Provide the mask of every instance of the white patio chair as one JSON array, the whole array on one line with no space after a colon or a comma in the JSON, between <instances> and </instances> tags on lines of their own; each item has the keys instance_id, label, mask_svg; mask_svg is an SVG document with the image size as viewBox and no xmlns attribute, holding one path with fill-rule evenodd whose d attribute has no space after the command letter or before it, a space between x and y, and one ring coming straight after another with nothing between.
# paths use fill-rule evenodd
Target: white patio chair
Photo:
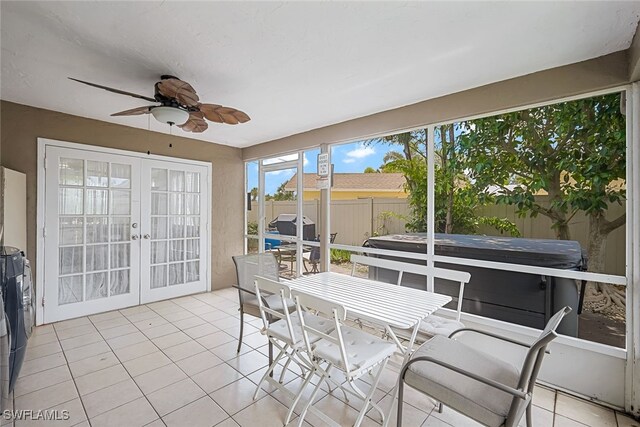
<instances>
[{"instance_id":1,"label":"white patio chair","mask_svg":"<svg viewBox=\"0 0 640 427\"><path fill-rule=\"evenodd\" d=\"M456 318L452 319L432 314L428 316L421 322L417 338L421 341L425 341L433 336L438 335L447 337L456 330L466 327L460 320L465 285L469 282L471 275L467 272L436 267L432 268L422 265L359 255L351 255L351 262L353 263L352 270L352 275L354 275L358 264L395 271L399 272L396 283L400 287L404 273L411 273L427 277L432 276L435 280L436 278L459 283L459 291L457 301ZM407 331L398 331L400 335L407 337Z\"/></svg>"},{"instance_id":2,"label":"white patio chair","mask_svg":"<svg viewBox=\"0 0 640 427\"><path fill-rule=\"evenodd\" d=\"M279 282L263 277L255 276L255 292L258 300L263 326L261 333L267 336L271 345L278 349L279 353L272 362L260 380L252 399L256 400L262 384L273 371L283 357L287 357L279 380L281 384L291 361L299 366L304 376L310 377L314 366L307 353L302 334L302 328L300 320L300 316L304 318L306 324L311 325L318 330L328 333L333 329L333 322L328 319L317 316L307 312L295 311L291 314L287 306L287 301L290 301L291 291L286 283ZM269 305L265 304L265 298L280 298L282 311L272 309ZM286 418L285 425L288 423L299 400L300 393L296 393L296 397L288 411ZM303 383L298 391L302 391L307 383Z\"/></svg>"},{"instance_id":3,"label":"white patio chair","mask_svg":"<svg viewBox=\"0 0 640 427\"><path fill-rule=\"evenodd\" d=\"M301 317L301 322L304 342L308 352L313 355L313 373L320 377L318 382L300 415L298 426L302 426L305 417L317 394L323 381L330 376L330 372L335 368L343 372L351 389L343 388L343 390L360 399L364 402L354 426L359 427L370 405L380 413L384 422L384 411L371 400L383 371L390 357L397 350L395 344L364 332L344 325L347 311L344 306L294 289L291 294L297 305L298 312L313 310L331 317L333 321L334 331L326 333L306 323L305 318ZM355 384L356 380L364 375L372 372L375 368L379 369L373 378L369 392L365 393ZM322 361L327 363L326 367L321 366ZM303 387L300 392L304 391Z\"/></svg>"},{"instance_id":4,"label":"white patio chair","mask_svg":"<svg viewBox=\"0 0 640 427\"><path fill-rule=\"evenodd\" d=\"M555 331L564 316L570 312L572 308L566 307L554 315L548 322L544 330L532 344L528 344L480 330L470 329L461 329L453 333L450 338L437 335L417 349L401 370L398 393L397 427L402 427L402 410L404 383L486 426L499 427L516 427L526 411L527 427L533 427L531 416L531 406L534 387L547 346L557 335ZM520 369L488 353L483 352L452 338L462 332L483 334L504 341L529 348Z\"/></svg>"}]
</instances>

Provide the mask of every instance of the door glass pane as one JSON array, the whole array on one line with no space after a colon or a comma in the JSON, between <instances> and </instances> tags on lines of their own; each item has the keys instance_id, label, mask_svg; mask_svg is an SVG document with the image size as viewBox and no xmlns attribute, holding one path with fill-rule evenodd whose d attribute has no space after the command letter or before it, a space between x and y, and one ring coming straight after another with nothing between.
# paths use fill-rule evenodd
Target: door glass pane
<instances>
[{"instance_id":1,"label":"door glass pane","mask_svg":"<svg viewBox=\"0 0 640 427\"><path fill-rule=\"evenodd\" d=\"M111 261L110 259L111 268L121 268L130 266L130 246L129 242L124 244L112 244L111 247Z\"/></svg>"},{"instance_id":2,"label":"door glass pane","mask_svg":"<svg viewBox=\"0 0 640 427\"><path fill-rule=\"evenodd\" d=\"M101 243L108 242L109 233L108 232L108 217L89 217L85 218L86 224L87 243Z\"/></svg>"},{"instance_id":3,"label":"door glass pane","mask_svg":"<svg viewBox=\"0 0 640 427\"><path fill-rule=\"evenodd\" d=\"M167 191L167 169L162 169L152 168L151 173L151 190Z\"/></svg>"},{"instance_id":4,"label":"door glass pane","mask_svg":"<svg viewBox=\"0 0 640 427\"><path fill-rule=\"evenodd\" d=\"M151 239L167 239L167 217L151 217Z\"/></svg>"},{"instance_id":5,"label":"door glass pane","mask_svg":"<svg viewBox=\"0 0 640 427\"><path fill-rule=\"evenodd\" d=\"M111 271L110 290L110 296L116 295L125 294L130 292L130 286L129 277L130 269L122 270Z\"/></svg>"},{"instance_id":6,"label":"door glass pane","mask_svg":"<svg viewBox=\"0 0 640 427\"><path fill-rule=\"evenodd\" d=\"M131 188L131 166L122 164L112 163L111 166L111 178L110 182L112 188Z\"/></svg>"},{"instance_id":7,"label":"door glass pane","mask_svg":"<svg viewBox=\"0 0 640 427\"><path fill-rule=\"evenodd\" d=\"M168 285L175 285L184 283L183 273L184 273L183 269L184 265L183 263L178 263L174 264L169 264L169 278Z\"/></svg>"},{"instance_id":8,"label":"door glass pane","mask_svg":"<svg viewBox=\"0 0 640 427\"><path fill-rule=\"evenodd\" d=\"M200 226L199 228L200 217L187 217L186 220L186 237L199 237L200 235Z\"/></svg>"},{"instance_id":9,"label":"door glass pane","mask_svg":"<svg viewBox=\"0 0 640 427\"><path fill-rule=\"evenodd\" d=\"M199 280L199 261L194 261L192 262L187 262L186 265L186 275L185 279L186 283L197 281Z\"/></svg>"},{"instance_id":10,"label":"door glass pane","mask_svg":"<svg viewBox=\"0 0 640 427\"><path fill-rule=\"evenodd\" d=\"M184 171L177 171L171 170L169 173L169 190L173 191L184 192Z\"/></svg>"},{"instance_id":11,"label":"door glass pane","mask_svg":"<svg viewBox=\"0 0 640 427\"><path fill-rule=\"evenodd\" d=\"M59 248L59 274L64 275L78 273L83 273L83 246L72 246L70 247L63 247Z\"/></svg>"},{"instance_id":12,"label":"door glass pane","mask_svg":"<svg viewBox=\"0 0 640 427\"><path fill-rule=\"evenodd\" d=\"M131 210L130 191L124 190L111 190L111 202L112 200L111 209L111 214L116 215L126 215L130 214Z\"/></svg>"},{"instance_id":13,"label":"door glass pane","mask_svg":"<svg viewBox=\"0 0 640 427\"><path fill-rule=\"evenodd\" d=\"M179 238L184 237L184 231L185 217L169 217L169 224L170 238Z\"/></svg>"},{"instance_id":14,"label":"door glass pane","mask_svg":"<svg viewBox=\"0 0 640 427\"><path fill-rule=\"evenodd\" d=\"M186 209L185 213L188 215L198 215L200 212L200 196L197 194L187 194L185 197L186 203L185 207Z\"/></svg>"},{"instance_id":15,"label":"door glass pane","mask_svg":"<svg viewBox=\"0 0 640 427\"><path fill-rule=\"evenodd\" d=\"M82 186L84 182L84 167L83 160L79 159L60 158L59 165L59 184L67 186Z\"/></svg>"},{"instance_id":16,"label":"door glass pane","mask_svg":"<svg viewBox=\"0 0 640 427\"><path fill-rule=\"evenodd\" d=\"M199 239L187 239L186 242L186 259L190 260L195 259L199 259L200 241Z\"/></svg>"},{"instance_id":17,"label":"door glass pane","mask_svg":"<svg viewBox=\"0 0 640 427\"><path fill-rule=\"evenodd\" d=\"M188 192L199 193L200 191L200 179L199 181L200 174L197 172L186 172L186 191Z\"/></svg>"},{"instance_id":18,"label":"door glass pane","mask_svg":"<svg viewBox=\"0 0 640 427\"><path fill-rule=\"evenodd\" d=\"M58 284L58 304L60 305L81 302L83 299L83 275L75 275L77 276L60 277Z\"/></svg>"},{"instance_id":19,"label":"door glass pane","mask_svg":"<svg viewBox=\"0 0 640 427\"><path fill-rule=\"evenodd\" d=\"M86 189L86 214L91 215L104 215L108 214L107 208L108 206L108 190L102 190Z\"/></svg>"},{"instance_id":20,"label":"door glass pane","mask_svg":"<svg viewBox=\"0 0 640 427\"><path fill-rule=\"evenodd\" d=\"M169 261L173 262L174 261L180 261L184 260L184 240L169 240Z\"/></svg>"},{"instance_id":21,"label":"door glass pane","mask_svg":"<svg viewBox=\"0 0 640 427\"><path fill-rule=\"evenodd\" d=\"M158 265L151 267L151 278L150 287L154 288L167 287L167 265Z\"/></svg>"},{"instance_id":22,"label":"door glass pane","mask_svg":"<svg viewBox=\"0 0 640 427\"><path fill-rule=\"evenodd\" d=\"M167 208L167 193L152 193L151 198L151 215L166 215L168 211Z\"/></svg>"},{"instance_id":23,"label":"door glass pane","mask_svg":"<svg viewBox=\"0 0 640 427\"><path fill-rule=\"evenodd\" d=\"M59 214L64 215L83 215L83 189L67 188L59 188Z\"/></svg>"},{"instance_id":24,"label":"door glass pane","mask_svg":"<svg viewBox=\"0 0 640 427\"><path fill-rule=\"evenodd\" d=\"M83 243L84 231L84 221L83 217L60 217L59 222L59 233L60 245L81 244Z\"/></svg>"},{"instance_id":25,"label":"door glass pane","mask_svg":"<svg viewBox=\"0 0 640 427\"><path fill-rule=\"evenodd\" d=\"M102 272L100 273L88 274L86 277L86 300L91 300L96 299L103 298L107 297L107 293L108 285L107 281L108 279L108 272Z\"/></svg>"},{"instance_id":26,"label":"door glass pane","mask_svg":"<svg viewBox=\"0 0 640 427\"><path fill-rule=\"evenodd\" d=\"M88 245L86 248L86 271L91 271L108 270L108 245Z\"/></svg>"},{"instance_id":27,"label":"door glass pane","mask_svg":"<svg viewBox=\"0 0 640 427\"><path fill-rule=\"evenodd\" d=\"M86 186L91 187L108 187L109 180L108 179L108 162L102 162L87 160L87 169Z\"/></svg>"},{"instance_id":28,"label":"door glass pane","mask_svg":"<svg viewBox=\"0 0 640 427\"><path fill-rule=\"evenodd\" d=\"M130 235L129 231L131 227L130 221L130 217L112 217L111 222L111 241L114 242L123 241L127 241L130 239Z\"/></svg>"},{"instance_id":29,"label":"door glass pane","mask_svg":"<svg viewBox=\"0 0 640 427\"><path fill-rule=\"evenodd\" d=\"M151 264L167 263L167 241L158 241L156 242L151 242L151 249L150 260Z\"/></svg>"},{"instance_id":30,"label":"door glass pane","mask_svg":"<svg viewBox=\"0 0 640 427\"><path fill-rule=\"evenodd\" d=\"M184 214L184 194L175 193L171 193L169 201L169 210L170 214Z\"/></svg>"}]
</instances>

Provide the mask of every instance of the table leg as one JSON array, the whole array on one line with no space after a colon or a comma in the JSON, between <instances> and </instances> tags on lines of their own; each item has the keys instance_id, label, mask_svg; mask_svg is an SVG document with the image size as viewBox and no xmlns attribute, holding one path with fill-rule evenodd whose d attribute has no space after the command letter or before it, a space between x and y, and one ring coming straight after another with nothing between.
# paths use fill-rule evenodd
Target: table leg
<instances>
[{"instance_id":1,"label":"table leg","mask_svg":"<svg viewBox=\"0 0 640 427\"><path fill-rule=\"evenodd\" d=\"M392 329L388 325L387 328L388 333L399 347L404 356L402 365L404 365L410 358L413 350L413 346L419 329L420 323L419 321L415 326L408 344L406 347L402 346L400 342L395 334ZM389 407L386 413L385 419L382 427L387 427L392 415L394 405L396 402L398 391L398 384L397 382L393 389L392 393L392 398L390 401ZM401 380L398 378L398 382Z\"/></svg>"}]
</instances>

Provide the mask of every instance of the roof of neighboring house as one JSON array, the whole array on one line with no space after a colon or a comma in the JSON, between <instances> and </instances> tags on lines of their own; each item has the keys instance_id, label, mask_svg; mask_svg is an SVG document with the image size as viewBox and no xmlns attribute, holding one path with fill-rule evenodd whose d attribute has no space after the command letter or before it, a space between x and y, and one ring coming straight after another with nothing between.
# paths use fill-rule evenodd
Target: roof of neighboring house
<instances>
[{"instance_id":1,"label":"roof of neighboring house","mask_svg":"<svg viewBox=\"0 0 640 427\"><path fill-rule=\"evenodd\" d=\"M405 177L400 173L334 173L333 178L333 190L352 191L364 190L387 191L404 191ZM311 190L316 189L316 181L319 177L313 173L305 173L303 186L304 190ZM295 191L297 176L295 175L285 184L285 190L290 191Z\"/></svg>"}]
</instances>

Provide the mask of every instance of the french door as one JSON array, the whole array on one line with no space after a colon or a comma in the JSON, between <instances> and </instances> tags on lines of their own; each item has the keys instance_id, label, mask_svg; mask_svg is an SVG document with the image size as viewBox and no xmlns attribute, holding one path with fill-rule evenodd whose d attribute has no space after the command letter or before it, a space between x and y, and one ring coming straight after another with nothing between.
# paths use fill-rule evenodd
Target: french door
<instances>
[{"instance_id":1,"label":"french door","mask_svg":"<svg viewBox=\"0 0 640 427\"><path fill-rule=\"evenodd\" d=\"M141 302L144 303L203 291L207 249L207 240L203 229L206 225L207 199L204 192L206 171L203 167L162 161L145 160L142 169L142 187L146 189L142 196L142 216L148 219L142 224L141 289Z\"/></svg>"},{"instance_id":2,"label":"french door","mask_svg":"<svg viewBox=\"0 0 640 427\"><path fill-rule=\"evenodd\" d=\"M208 169L203 166L88 150L47 146L45 153L45 212L44 245L45 251L44 300L44 319L46 323L207 290L206 273L208 250L207 222L208 214Z\"/></svg>"}]
</instances>

